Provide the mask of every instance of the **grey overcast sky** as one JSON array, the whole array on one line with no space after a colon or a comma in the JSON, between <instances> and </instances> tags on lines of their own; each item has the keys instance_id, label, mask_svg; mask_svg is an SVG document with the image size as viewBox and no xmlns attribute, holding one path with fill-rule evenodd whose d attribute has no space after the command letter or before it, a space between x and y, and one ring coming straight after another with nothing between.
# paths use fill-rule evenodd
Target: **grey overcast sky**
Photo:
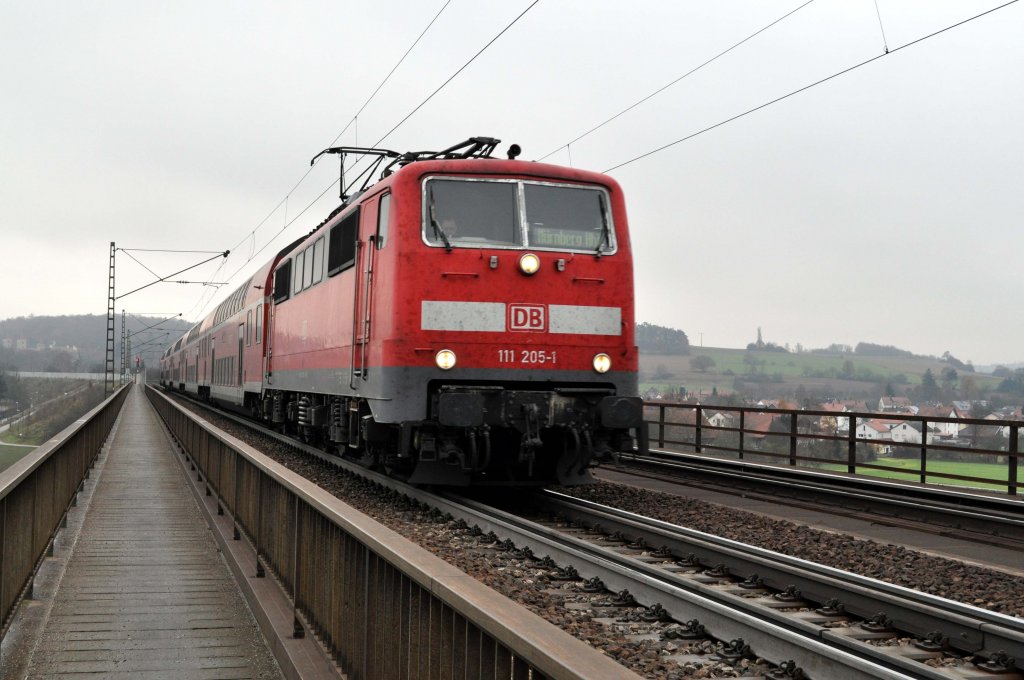
<instances>
[{"instance_id":1,"label":"grey overcast sky","mask_svg":"<svg viewBox=\"0 0 1024 680\"><path fill-rule=\"evenodd\" d=\"M1024 2L1011 5L905 49L899 47L1002 4L997 0L876 0L837 0L817 0L567 149L566 143L797 7L805 0L656 1L542 0L380 145L399 150L441 148L479 134L521 144L525 157L603 171L885 52L879 60L610 173L625 187L636 261L638 319L684 329L694 345L742 347L762 328L765 340L809 347L868 341L985 363L1024 361L1024 316L1021 312L1024 196ZM130 249L233 250L227 262L210 264L173 278L231 283L223 288L166 282L120 300L117 312L202 316L277 248L316 225L337 202L335 188L313 203L337 176L336 161L321 163L293 190L315 153L330 145L442 6L445 10L337 144L373 145L532 3L528 1L262 2L100 0L93 2L0 1L0 316L105 313L109 242ZM123 294L159 275L168 275L209 256L134 252L141 265L119 252L117 290Z\"/></svg>"}]
</instances>

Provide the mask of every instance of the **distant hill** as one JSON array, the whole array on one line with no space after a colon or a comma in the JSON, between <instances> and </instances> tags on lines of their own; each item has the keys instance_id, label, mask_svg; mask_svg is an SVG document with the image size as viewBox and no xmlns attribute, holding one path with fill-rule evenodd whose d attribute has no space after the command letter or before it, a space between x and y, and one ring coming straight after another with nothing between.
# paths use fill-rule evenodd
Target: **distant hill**
<instances>
[{"instance_id":1,"label":"distant hill","mask_svg":"<svg viewBox=\"0 0 1024 680\"><path fill-rule=\"evenodd\" d=\"M67 315L63 316L30 316L0 320L0 370L79 372L104 372L107 322L104 315ZM147 347L163 347L191 327L190 323L177 319L162 322L161 318L128 316L127 328L129 333L140 331L148 326L154 326L150 330L138 333L131 344L137 348L151 339ZM115 362L120 362L121 318L118 313L115 326Z\"/></svg>"},{"instance_id":2,"label":"distant hill","mask_svg":"<svg viewBox=\"0 0 1024 680\"><path fill-rule=\"evenodd\" d=\"M640 381L642 390L652 389L658 393L671 394L683 391L698 398L712 394L722 395L736 393L758 398L797 397L798 401L831 398L877 398L888 392L910 396L919 395L927 372L936 381L945 400L987 398L999 389L1002 378L988 374L981 374L940 357L907 356L899 351L882 356L848 352L807 351L798 353L702 347L693 350L694 356L684 357L640 351Z\"/></svg>"}]
</instances>

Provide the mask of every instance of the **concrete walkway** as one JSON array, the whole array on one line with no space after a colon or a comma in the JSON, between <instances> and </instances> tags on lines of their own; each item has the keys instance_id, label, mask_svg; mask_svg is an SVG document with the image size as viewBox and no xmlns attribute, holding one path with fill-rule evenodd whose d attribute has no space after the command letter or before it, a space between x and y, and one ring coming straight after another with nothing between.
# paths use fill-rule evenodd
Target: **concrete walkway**
<instances>
[{"instance_id":1,"label":"concrete walkway","mask_svg":"<svg viewBox=\"0 0 1024 680\"><path fill-rule=\"evenodd\" d=\"M216 678L278 678L282 675L236 585L185 482L181 467L141 387L134 387L128 397L105 459L92 476L98 478L88 511L44 620L44 629L25 659L27 678L162 678L180 680Z\"/></svg>"}]
</instances>

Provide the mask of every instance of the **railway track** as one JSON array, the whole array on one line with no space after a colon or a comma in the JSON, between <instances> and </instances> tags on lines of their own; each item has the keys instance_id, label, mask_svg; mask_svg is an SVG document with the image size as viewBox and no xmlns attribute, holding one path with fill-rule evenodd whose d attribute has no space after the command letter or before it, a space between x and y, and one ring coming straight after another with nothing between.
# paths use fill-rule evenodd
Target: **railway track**
<instances>
[{"instance_id":1,"label":"railway track","mask_svg":"<svg viewBox=\"0 0 1024 680\"><path fill-rule=\"evenodd\" d=\"M493 550L548 564L554 579L573 581L594 594L565 605L585 608L610 627L628 627L633 637L664 638L650 644L672 645L683 664L694 647L687 640L717 639L717 659L732 663L757 657L773 663L769 678L968 678L993 677L1024 679L1011 657L1024 658L1024 631L1019 620L766 551L553 493L530 496L530 518L523 517L520 508L502 509L467 498L441 495L393 480L258 427L262 433L351 471L474 528L474 532L493 534ZM987 658L984 662L945 667L950 649ZM890 644L906 635L917 636L919 645Z\"/></svg>"},{"instance_id":2,"label":"railway track","mask_svg":"<svg viewBox=\"0 0 1024 680\"><path fill-rule=\"evenodd\" d=\"M989 677L990 670L933 671L920 668L924 660L940 658L943 649L1001 659L1011 656L1024 663L1024 621L1018 619L752 546L662 522L562 494L546 491L538 494L535 502L538 510L559 520L545 520L540 523L557 531L603 547L648 566L652 578L714 596L724 595L723 603L781 627L810 634L842 650L893 667L914 677ZM909 646L875 646L871 641L892 640L909 634L918 639ZM1005 673L1021 673L1020 665L993 663L986 667ZM670 577L656 575L664 570Z\"/></svg>"},{"instance_id":3,"label":"railway track","mask_svg":"<svg viewBox=\"0 0 1024 680\"><path fill-rule=\"evenodd\" d=\"M827 506L829 513L863 519L867 514L877 523L908 528L1024 552L1024 500L970 491L860 478L804 469L792 469L743 461L726 460L664 451L652 451L650 456L623 457L620 471L661 480L671 480L683 485L742 493L747 497L778 502L797 507L817 509Z\"/></svg>"}]
</instances>

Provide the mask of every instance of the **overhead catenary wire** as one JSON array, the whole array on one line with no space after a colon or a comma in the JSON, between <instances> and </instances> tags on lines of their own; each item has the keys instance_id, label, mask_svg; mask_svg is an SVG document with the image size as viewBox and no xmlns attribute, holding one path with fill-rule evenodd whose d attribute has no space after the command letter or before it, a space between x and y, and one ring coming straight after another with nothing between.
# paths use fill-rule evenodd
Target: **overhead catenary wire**
<instances>
[{"instance_id":1,"label":"overhead catenary wire","mask_svg":"<svg viewBox=\"0 0 1024 680\"><path fill-rule=\"evenodd\" d=\"M287 208L291 195L306 179L312 171L312 164L286 194L247 235L240 240L231 250L235 251L248 240L253 239L247 259L226 280L231 280L271 243L285 231L297 218L301 216L318 201L338 182L336 181L324 190L297 215L289 221ZM446 0L425 27L361 106L346 126L339 132L328 146L333 146L353 123L357 121L358 117L373 100L426 34L452 1ZM266 243L257 250L255 246L257 233L283 205L285 207L284 226ZM194 310L198 309L198 316L202 315L215 296L215 291L207 299L205 290L187 314L191 315ZM226 261L222 261L210 279L216 278L225 265Z\"/></svg>"},{"instance_id":2,"label":"overhead catenary wire","mask_svg":"<svg viewBox=\"0 0 1024 680\"><path fill-rule=\"evenodd\" d=\"M1010 0L1005 3L892 49L851 66L750 109L678 139L603 170L602 172L607 173L623 167L653 155L734 121L853 71L902 50L944 33L1016 3L1019 0Z\"/></svg>"},{"instance_id":3,"label":"overhead catenary wire","mask_svg":"<svg viewBox=\"0 0 1024 680\"><path fill-rule=\"evenodd\" d=\"M349 128L372 101L434 24L451 2L451 0L447 0L435 14L405 52L367 98L349 121L327 146L333 146ZM312 171L312 164L279 202L273 208L257 225L254 229L236 244L232 250L236 249L257 232L270 218L275 213L284 205L286 206L290 196L302 184ZM247 263L256 255L252 254Z\"/></svg>"},{"instance_id":4,"label":"overhead catenary wire","mask_svg":"<svg viewBox=\"0 0 1024 680\"><path fill-rule=\"evenodd\" d=\"M122 250L125 254L141 266L148 272L154 276L160 279L160 275L155 272L139 260L127 250Z\"/></svg>"},{"instance_id":5,"label":"overhead catenary wire","mask_svg":"<svg viewBox=\"0 0 1024 680\"><path fill-rule=\"evenodd\" d=\"M530 11L541 0L534 0L531 4L506 25L468 60L422 101L371 146L377 146L397 130L434 97L439 93ZM264 250L322 198L325 194L339 184L340 178L335 180L326 187L296 215L285 223L283 227L251 256L248 260L235 270L226 280L231 280L260 253Z\"/></svg>"},{"instance_id":6,"label":"overhead catenary wire","mask_svg":"<svg viewBox=\"0 0 1024 680\"><path fill-rule=\"evenodd\" d=\"M366 107L383 87L406 58L433 25L448 6L452 0L447 0L443 6L442 6L427 25L373 92L358 110L351 120L334 139L328 146L333 146L341 137L349 127L354 124L358 127L358 116L364 111Z\"/></svg>"},{"instance_id":7,"label":"overhead catenary wire","mask_svg":"<svg viewBox=\"0 0 1024 680\"><path fill-rule=\"evenodd\" d=\"M124 252L147 252L170 253L199 254L220 254L224 251L194 250L159 249L135 248L119 248L116 250Z\"/></svg>"},{"instance_id":8,"label":"overhead catenary wire","mask_svg":"<svg viewBox=\"0 0 1024 680\"><path fill-rule=\"evenodd\" d=\"M644 103L741 46L755 37L811 4L814 0L807 1L712 57L678 77L625 108L601 123L593 127L575 138L535 160L542 161L556 153L563 148L568 150L571 145L581 140L605 126Z\"/></svg>"},{"instance_id":9,"label":"overhead catenary wire","mask_svg":"<svg viewBox=\"0 0 1024 680\"><path fill-rule=\"evenodd\" d=\"M148 330L153 329L161 324L176 318L182 317L180 313L168 317L137 331L130 333L128 337L144 332ZM135 314L130 314L131 318L136 319L142 323L146 323Z\"/></svg>"},{"instance_id":10,"label":"overhead catenary wire","mask_svg":"<svg viewBox=\"0 0 1024 680\"><path fill-rule=\"evenodd\" d=\"M467 61L402 119L386 133L370 146L375 148L385 140L406 122L435 96L449 84L519 21L535 6L541 1L535 0L503 28L482 47ZM348 187L343 187L342 191L347 191L358 180L353 180ZM328 188L332 188L340 182L340 178L332 183ZM360 161L356 161L352 167L356 167Z\"/></svg>"},{"instance_id":11,"label":"overhead catenary wire","mask_svg":"<svg viewBox=\"0 0 1024 680\"><path fill-rule=\"evenodd\" d=\"M339 182L336 179L332 184L328 185L320 194L309 203L296 215L282 227L280 231L276 234L262 246L245 262L227 277L228 282L232 279L259 254L296 221L301 217L329 191Z\"/></svg>"},{"instance_id":12,"label":"overhead catenary wire","mask_svg":"<svg viewBox=\"0 0 1024 680\"><path fill-rule=\"evenodd\" d=\"M878 0L874 0L874 4L876 11L877 16L883 41L883 45L886 55L889 51L887 40L878 4Z\"/></svg>"},{"instance_id":13,"label":"overhead catenary wire","mask_svg":"<svg viewBox=\"0 0 1024 680\"><path fill-rule=\"evenodd\" d=\"M224 251L224 252L189 267L187 267L164 277L160 277L156 280L115 297L114 300L118 300L139 291L161 282L166 281L172 277L200 266L215 259L218 257L222 257L226 258L228 255L228 251Z\"/></svg>"},{"instance_id":14,"label":"overhead catenary wire","mask_svg":"<svg viewBox=\"0 0 1024 680\"><path fill-rule=\"evenodd\" d=\"M464 64L439 86L409 113L371 146L375 146L381 143L391 135L468 67L541 1L535 0L502 29L481 48Z\"/></svg>"}]
</instances>

